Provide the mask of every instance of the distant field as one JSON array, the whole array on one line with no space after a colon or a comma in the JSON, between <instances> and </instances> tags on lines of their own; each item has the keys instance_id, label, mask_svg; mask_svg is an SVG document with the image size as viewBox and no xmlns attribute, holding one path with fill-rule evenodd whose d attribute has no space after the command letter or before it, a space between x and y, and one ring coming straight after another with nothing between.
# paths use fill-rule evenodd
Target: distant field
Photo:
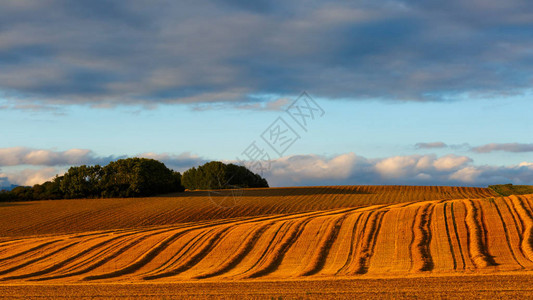
<instances>
[{"instance_id":1,"label":"distant field","mask_svg":"<svg viewBox=\"0 0 533 300\"><path fill-rule=\"evenodd\" d=\"M207 220L305 212L338 208L345 208L418 201L449 199L479 198L497 196L493 190L482 188L391 186L328 186L320 187L271 188L267 189L248 189L238 192L237 203L233 203L233 197L219 196L212 193L210 199L207 192L187 192L164 197L113 199L90 199L38 201L14 203L0 203L0 237L79 232L89 231L140 227L158 225L166 225ZM229 208L217 206L212 202L233 207Z\"/></svg>"},{"instance_id":2,"label":"distant field","mask_svg":"<svg viewBox=\"0 0 533 300\"><path fill-rule=\"evenodd\" d=\"M533 194L533 186L531 185L521 185L506 184L502 185L492 185L488 187L493 190L497 193L502 196L519 195L529 194Z\"/></svg>"}]
</instances>

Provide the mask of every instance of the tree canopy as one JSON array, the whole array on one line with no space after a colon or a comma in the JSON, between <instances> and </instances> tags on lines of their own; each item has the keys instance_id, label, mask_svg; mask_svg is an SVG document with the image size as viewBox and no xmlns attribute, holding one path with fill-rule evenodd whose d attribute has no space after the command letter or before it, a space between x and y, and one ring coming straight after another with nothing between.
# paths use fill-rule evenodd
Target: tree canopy
<instances>
[{"instance_id":1,"label":"tree canopy","mask_svg":"<svg viewBox=\"0 0 533 300\"><path fill-rule=\"evenodd\" d=\"M126 197L147 196L164 193L183 191L181 183L181 174L168 169L164 164L154 159L138 158L131 158L118 160L110 163L102 169L100 184L102 197Z\"/></svg>"},{"instance_id":2,"label":"tree canopy","mask_svg":"<svg viewBox=\"0 0 533 300\"><path fill-rule=\"evenodd\" d=\"M37 184L32 187L19 186L10 191L0 191L0 201L13 201L59 199L87 198L134 197L150 196L167 193L184 191L184 189L223 189L239 187L245 188L252 187L269 187L265 179L242 166L214 161L185 171L183 175L166 167L163 163L153 159L141 158L129 158L114 161L103 167L99 165L89 166L85 165L72 167L64 174L42 184Z\"/></svg>"},{"instance_id":3,"label":"tree canopy","mask_svg":"<svg viewBox=\"0 0 533 300\"><path fill-rule=\"evenodd\" d=\"M233 164L227 164L217 161L212 161L196 168L192 168L184 172L182 180L182 183L184 187L191 190L196 189L225 189L238 187L243 188L264 187L268 187L267 181L263 178L244 167Z\"/></svg>"},{"instance_id":4,"label":"tree canopy","mask_svg":"<svg viewBox=\"0 0 533 300\"><path fill-rule=\"evenodd\" d=\"M138 158L129 158L115 161L103 167L98 165L90 166L85 165L72 167L62 176L57 176L51 181L29 187L16 187L12 191L0 193L0 201L58 199L116 197L132 197L149 196L172 192L179 192L185 190L181 184L181 174L168 168L162 163L154 159Z\"/></svg>"}]
</instances>

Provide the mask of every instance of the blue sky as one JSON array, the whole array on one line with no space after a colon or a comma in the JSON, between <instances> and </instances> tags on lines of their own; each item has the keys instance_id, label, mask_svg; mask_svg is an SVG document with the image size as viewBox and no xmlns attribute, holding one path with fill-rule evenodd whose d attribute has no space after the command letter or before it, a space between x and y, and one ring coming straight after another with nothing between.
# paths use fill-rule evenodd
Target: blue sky
<instances>
[{"instance_id":1,"label":"blue sky","mask_svg":"<svg viewBox=\"0 0 533 300\"><path fill-rule=\"evenodd\" d=\"M291 155L312 153L330 155L352 152L369 157L385 157L415 153L468 154L481 164L508 164L519 163L531 157L531 153L473 153L463 144L468 143L474 146L492 143L530 142L533 125L529 118L533 109L533 101L527 97L514 97L513 99L467 100L456 102L395 103L389 102L316 99L326 112L324 117L311 124L309 131L285 153ZM277 116L286 116L285 111L262 111L228 108L198 111L191 107L167 105L153 109L142 110L125 107L110 109L93 109L85 107L69 107L59 115L53 112L41 111L30 112L14 110L4 110L0 112L0 127L10 128L9 139L0 141L0 147L23 146L38 149L51 149L62 150L75 148L90 149L101 155L134 155L145 152L178 153L188 152L209 159L233 159L266 129ZM416 143L442 141L450 145L462 146L455 149L416 149Z\"/></svg>"},{"instance_id":2,"label":"blue sky","mask_svg":"<svg viewBox=\"0 0 533 300\"><path fill-rule=\"evenodd\" d=\"M270 168L261 172L274 186L337 184L364 184L483 185L506 182L533 184L533 125L530 119L533 108L531 85L533 81L533 5L523 1L488 1L432 3L413 1L356 1L349 4L284 2L199 1L190 3L96 1L76 2L50 0L41 2L7 1L0 5L0 124L5 130L0 141L0 185L39 183L65 171L71 165L104 163L117 158L139 156L156 158L181 171L209 160L233 161L280 116L291 121L285 110L305 90L326 113L310 123L307 132L299 131L301 138L282 155L271 155Z\"/></svg>"}]
</instances>

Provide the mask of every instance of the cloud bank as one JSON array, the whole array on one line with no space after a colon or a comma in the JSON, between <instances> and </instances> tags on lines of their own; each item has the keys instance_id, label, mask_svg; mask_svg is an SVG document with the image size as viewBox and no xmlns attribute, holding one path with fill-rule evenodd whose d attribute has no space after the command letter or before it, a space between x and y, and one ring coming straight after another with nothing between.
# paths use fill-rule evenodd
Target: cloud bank
<instances>
[{"instance_id":1,"label":"cloud bank","mask_svg":"<svg viewBox=\"0 0 533 300\"><path fill-rule=\"evenodd\" d=\"M106 164L112 160L122 158L111 156L103 157L95 155L95 153L87 149L72 149L65 151L59 151L36 149L22 147L14 147L10 148L0 148L0 166L15 166L22 165L45 166L61 166L70 165L93 164Z\"/></svg>"},{"instance_id":2,"label":"cloud bank","mask_svg":"<svg viewBox=\"0 0 533 300\"><path fill-rule=\"evenodd\" d=\"M291 96L310 89L316 97L362 99L368 98L407 101L446 101L457 95L480 97L515 94L531 88L533 59L531 33L533 29L533 3L519 0L497 1L417 1L393 0L384 2L366 1L339 2L305 1L149 1L142 0L120 1L100 0L75 2L63 0L29 1L7 0L0 3L0 95L10 102L9 107L45 108L49 105L87 104L96 107L112 107L116 105L155 105L159 103L245 103L254 109L261 100L252 96L257 94Z\"/></svg>"},{"instance_id":3,"label":"cloud bank","mask_svg":"<svg viewBox=\"0 0 533 300\"><path fill-rule=\"evenodd\" d=\"M70 166L87 165L106 165L111 161L129 157L125 155L117 156L102 156L96 155L93 151L86 149L72 149L64 151L57 151L46 149L35 149L24 147L13 147L11 148L0 148L0 188L9 186L13 184L31 186L35 184L39 184L52 179L57 175L60 175L67 171ZM179 154L157 153L146 152L134 156L155 159L164 163L168 167L177 171L183 171L191 167L203 164L208 161L203 158L187 152Z\"/></svg>"},{"instance_id":4,"label":"cloud bank","mask_svg":"<svg viewBox=\"0 0 533 300\"><path fill-rule=\"evenodd\" d=\"M363 184L378 185L389 184L412 185L442 185L465 186L485 186L498 183L533 184L533 163L529 162L508 166L479 166L474 164L471 158L464 156L449 155L438 157L432 154L428 155L420 155L398 156L376 159L370 159L351 153L347 153L331 157L315 155L302 155L286 157L273 161L271 169L264 174L272 186L335 185L358 185Z\"/></svg>"},{"instance_id":5,"label":"cloud bank","mask_svg":"<svg viewBox=\"0 0 533 300\"><path fill-rule=\"evenodd\" d=\"M382 184L483 186L500 183L533 184L533 162L523 162L517 165L503 166L476 165L471 157L451 154L440 156L433 154L397 156L382 158L366 158L350 152L333 156L324 156L312 154L287 156L271 161L270 169L262 174L272 186L338 185ZM41 150L18 147L0 149L0 186L6 186L10 184L31 185L52 179L55 175L64 173L70 165L93 164L105 164L114 159L127 157L100 157L89 150L75 149L64 151ZM163 162L170 168L182 172L191 167L200 165L210 160L187 152L179 154L147 152L136 155L136 157L152 158Z\"/></svg>"}]
</instances>

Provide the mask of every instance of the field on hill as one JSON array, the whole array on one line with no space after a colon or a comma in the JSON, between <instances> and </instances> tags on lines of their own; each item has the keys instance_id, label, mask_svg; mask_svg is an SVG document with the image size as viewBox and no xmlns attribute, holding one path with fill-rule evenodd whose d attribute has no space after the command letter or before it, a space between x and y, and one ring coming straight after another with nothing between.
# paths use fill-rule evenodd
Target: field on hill
<instances>
[{"instance_id":1,"label":"field on hill","mask_svg":"<svg viewBox=\"0 0 533 300\"><path fill-rule=\"evenodd\" d=\"M141 199L108 199L43 201L27 203L4 203L0 208L2 216L2 238L0 242L0 293L9 294L21 284L35 289L44 284L52 295L56 285L71 284L87 291L100 284L133 284L141 293L148 283L155 289L178 283L191 289L180 296L202 295L193 287L212 286L211 296L231 294L224 282L260 290L260 284L285 286L287 291L265 290L257 295L289 295L300 287L308 285L311 295L322 295L318 287L333 288L338 281L338 291L365 293L365 289L351 287L347 282L369 283L369 287L389 281L409 289L406 278L445 288L445 282L494 279L505 274L519 278L510 294L516 296L532 290L526 286L533 268L533 195L499 197L490 189L477 188L385 186L381 187L348 186L342 187L290 188L245 190L233 208L216 206L205 192L194 192L165 197ZM467 286L458 295L469 296ZM382 292L373 295L392 296Z\"/></svg>"},{"instance_id":2,"label":"field on hill","mask_svg":"<svg viewBox=\"0 0 533 300\"><path fill-rule=\"evenodd\" d=\"M235 201L228 191L221 193L210 193L202 191L180 193L163 197L137 198L57 200L0 203L0 237L66 233L127 228L136 228L146 226L163 225L210 220L315 211L337 208L351 208L371 205L430 200L474 198L498 196L493 190L481 188L390 186L326 186L324 187L308 187L253 189L239 190Z\"/></svg>"}]
</instances>

